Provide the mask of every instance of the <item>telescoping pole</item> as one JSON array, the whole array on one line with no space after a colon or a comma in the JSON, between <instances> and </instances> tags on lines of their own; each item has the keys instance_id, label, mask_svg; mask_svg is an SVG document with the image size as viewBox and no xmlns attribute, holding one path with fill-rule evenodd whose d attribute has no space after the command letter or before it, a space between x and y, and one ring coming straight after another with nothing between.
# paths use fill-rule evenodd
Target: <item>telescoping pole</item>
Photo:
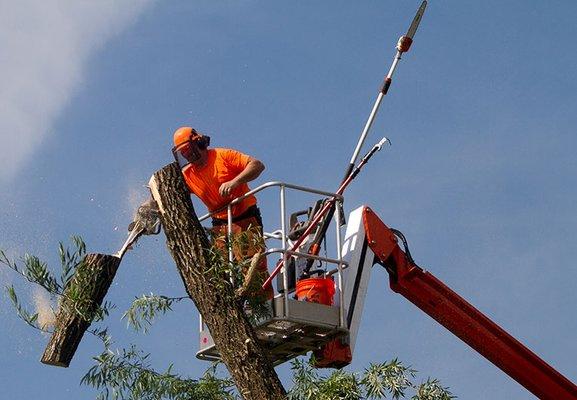
<instances>
[{"instance_id":1,"label":"telescoping pole","mask_svg":"<svg viewBox=\"0 0 577 400\"><path fill-rule=\"evenodd\" d=\"M344 177L343 181L345 180L353 169L365 140L371 128L383 98L387 93L391 85L393 76L399 62L403 53L408 52L411 46L415 34L426 9L427 4L427 0L424 0L418 10L406 34L399 39L396 48L397 51L392 64L384 80L379 93L366 123L354 151Z\"/></svg>"},{"instance_id":2,"label":"telescoping pole","mask_svg":"<svg viewBox=\"0 0 577 400\"><path fill-rule=\"evenodd\" d=\"M353 170L362 147L375 119L381 103L385 95L387 94L392 82L392 78L403 53L408 52L411 46L415 34L426 9L427 4L427 0L423 0L406 34L400 37L396 47L396 53L391 66L384 80L370 114L359 139L343 178L344 183ZM326 212L326 216L320 223L321 225L311 243L309 250L309 254L318 255L335 210L335 202ZM306 272L312 267L314 260L310 258L307 262Z\"/></svg>"},{"instance_id":3,"label":"telescoping pole","mask_svg":"<svg viewBox=\"0 0 577 400\"><path fill-rule=\"evenodd\" d=\"M367 121L352 156L337 194L342 194L342 193L350 181L349 177L355 168L355 164L364 142L372 125L384 96L387 94L392 82L392 78L403 53L407 52L410 48L415 34L426 9L427 4L427 0L423 0L406 34L400 37L396 47L396 54L392 64L385 78ZM335 201L328 201L325 205L314 217L306 231L302 234L300 239L293 246L292 251L295 251L307 235L322 221L322 224L314 238L309 251L310 254L317 255L335 210ZM278 264L267 280L262 285L263 289L270 285L272 280L280 271L283 265L282 260Z\"/></svg>"}]
</instances>

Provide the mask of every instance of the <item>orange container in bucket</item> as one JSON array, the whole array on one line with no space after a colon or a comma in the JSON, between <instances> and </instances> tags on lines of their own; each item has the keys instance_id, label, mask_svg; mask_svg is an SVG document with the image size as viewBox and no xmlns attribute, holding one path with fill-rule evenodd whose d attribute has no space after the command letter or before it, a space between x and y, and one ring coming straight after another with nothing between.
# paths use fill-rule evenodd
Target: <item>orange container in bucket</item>
<instances>
[{"instance_id":1,"label":"orange container in bucket","mask_svg":"<svg viewBox=\"0 0 577 400\"><path fill-rule=\"evenodd\" d=\"M304 301L318 303L328 305L333 305L333 297L335 293L335 285L332 278L317 278L309 278L298 281L296 285L296 293L298 301Z\"/></svg>"}]
</instances>

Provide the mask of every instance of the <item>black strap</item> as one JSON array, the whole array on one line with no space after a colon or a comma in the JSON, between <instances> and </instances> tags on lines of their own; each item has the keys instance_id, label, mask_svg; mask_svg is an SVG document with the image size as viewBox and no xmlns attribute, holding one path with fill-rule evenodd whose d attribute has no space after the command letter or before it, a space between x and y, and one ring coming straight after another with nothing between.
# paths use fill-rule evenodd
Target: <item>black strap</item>
<instances>
[{"instance_id":1,"label":"black strap","mask_svg":"<svg viewBox=\"0 0 577 400\"><path fill-rule=\"evenodd\" d=\"M232 218L233 223L252 217L256 218L259 225L262 226L262 219L261 214L259 208L255 205L251 206L244 212L240 215ZM228 225L228 219L212 218L212 225L216 227L217 226Z\"/></svg>"}]
</instances>

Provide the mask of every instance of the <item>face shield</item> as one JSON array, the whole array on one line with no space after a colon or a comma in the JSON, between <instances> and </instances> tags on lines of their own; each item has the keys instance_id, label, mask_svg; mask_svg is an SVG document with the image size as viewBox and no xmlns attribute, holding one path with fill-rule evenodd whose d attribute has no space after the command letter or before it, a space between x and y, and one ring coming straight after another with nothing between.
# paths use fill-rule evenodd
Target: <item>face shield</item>
<instances>
[{"instance_id":1,"label":"face shield","mask_svg":"<svg viewBox=\"0 0 577 400\"><path fill-rule=\"evenodd\" d=\"M198 135L191 138L185 142L178 145L172 148L172 154L181 169L185 167L189 164L192 164L198 161L202 157L202 153L210 144L210 137L202 135Z\"/></svg>"},{"instance_id":2,"label":"face shield","mask_svg":"<svg viewBox=\"0 0 577 400\"><path fill-rule=\"evenodd\" d=\"M197 141L190 140L186 142L179 145L180 146L173 147L172 152L175 159L179 165L182 170L187 165L198 161L201 157L201 150Z\"/></svg>"}]
</instances>

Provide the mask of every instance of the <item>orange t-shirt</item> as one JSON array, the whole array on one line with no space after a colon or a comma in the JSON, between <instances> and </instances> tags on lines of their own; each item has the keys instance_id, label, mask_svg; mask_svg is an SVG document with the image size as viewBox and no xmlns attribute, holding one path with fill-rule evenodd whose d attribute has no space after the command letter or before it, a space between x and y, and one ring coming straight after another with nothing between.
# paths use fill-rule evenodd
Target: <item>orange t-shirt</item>
<instances>
[{"instance_id":1,"label":"orange t-shirt","mask_svg":"<svg viewBox=\"0 0 577 400\"><path fill-rule=\"evenodd\" d=\"M222 197L219 192L219 189L222 184L233 179L243 171L251 160L249 156L232 149L215 148L208 150L207 157L207 162L203 167L199 168L191 164L185 167L182 172L186 183L192 193L201 199L211 213L227 204L233 199L242 196L250 190L246 182L233 189L229 197ZM251 195L231 208L233 217L240 215L257 202L255 197ZM225 209L212 216L216 218L227 219L227 210Z\"/></svg>"}]
</instances>

